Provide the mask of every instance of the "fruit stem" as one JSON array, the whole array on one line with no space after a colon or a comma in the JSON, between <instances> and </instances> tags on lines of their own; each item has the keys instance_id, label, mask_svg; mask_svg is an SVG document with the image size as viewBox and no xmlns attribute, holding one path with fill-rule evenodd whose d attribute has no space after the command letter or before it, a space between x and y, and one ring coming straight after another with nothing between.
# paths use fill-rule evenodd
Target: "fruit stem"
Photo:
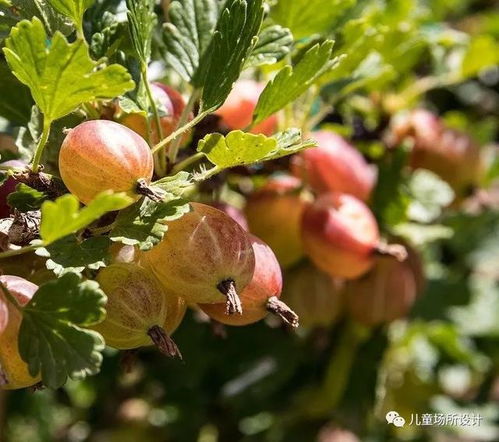
<instances>
[{"instance_id":1,"label":"fruit stem","mask_svg":"<svg viewBox=\"0 0 499 442\"><path fill-rule=\"evenodd\" d=\"M231 279L226 280L222 281L217 285L217 289L227 298L226 303L226 314L229 315L238 314L242 315L242 307L240 299L236 289L235 281Z\"/></svg>"},{"instance_id":2,"label":"fruit stem","mask_svg":"<svg viewBox=\"0 0 499 442\"><path fill-rule=\"evenodd\" d=\"M406 260L408 256L407 249L403 245L399 244L388 244L380 242L375 249L375 253L381 256L390 256L396 259L397 261L402 262Z\"/></svg>"},{"instance_id":3,"label":"fruit stem","mask_svg":"<svg viewBox=\"0 0 499 442\"><path fill-rule=\"evenodd\" d=\"M280 300L275 296L268 298L266 309L270 312L278 316L286 323L295 328L299 326L299 318L297 314L288 306L284 302Z\"/></svg>"},{"instance_id":4,"label":"fruit stem","mask_svg":"<svg viewBox=\"0 0 499 442\"><path fill-rule=\"evenodd\" d=\"M156 325L150 328L147 333L150 337L153 342L158 348L162 353L170 357L178 356L182 360L182 355L176 344L170 336L166 332L162 327Z\"/></svg>"},{"instance_id":5,"label":"fruit stem","mask_svg":"<svg viewBox=\"0 0 499 442\"><path fill-rule=\"evenodd\" d=\"M42 134L38 143L33 160L31 168L34 172L38 171L42 154L50 133L51 121L47 119L44 114L43 121L43 127Z\"/></svg>"},{"instance_id":6,"label":"fruit stem","mask_svg":"<svg viewBox=\"0 0 499 442\"><path fill-rule=\"evenodd\" d=\"M179 120L178 128L171 134L154 146L152 152L155 153L162 149L178 136L191 128L201 121L208 113L206 111L199 114L194 118L190 121L186 123L190 112L198 96L196 90L192 95L183 112ZM173 156L170 150L170 163L172 163ZM189 111L189 107L191 108Z\"/></svg>"},{"instance_id":7,"label":"fruit stem","mask_svg":"<svg viewBox=\"0 0 499 442\"><path fill-rule=\"evenodd\" d=\"M200 93L200 89L194 89L186 105L182 111L177 127L177 129L183 126L187 123L189 116L191 113L197 100L199 99ZM179 136L173 140L172 144L168 153L170 164L174 164L175 163L178 152L182 139L183 138Z\"/></svg>"},{"instance_id":8,"label":"fruit stem","mask_svg":"<svg viewBox=\"0 0 499 442\"><path fill-rule=\"evenodd\" d=\"M198 161L206 155L202 152L198 152L186 158L175 165L172 169L171 173L174 174L179 172L185 169L192 164Z\"/></svg>"},{"instance_id":9,"label":"fruit stem","mask_svg":"<svg viewBox=\"0 0 499 442\"><path fill-rule=\"evenodd\" d=\"M136 189L135 189L138 194L143 195L156 202L160 202L164 200L165 195L162 190L153 188L149 186L145 180L141 178L142 179L137 180Z\"/></svg>"},{"instance_id":10,"label":"fruit stem","mask_svg":"<svg viewBox=\"0 0 499 442\"><path fill-rule=\"evenodd\" d=\"M160 142L164 138L164 134L162 129L160 117L158 109L152 93L147 74L147 66L144 62L142 65L141 72L142 78L148 99L153 114L155 126L156 126L157 131ZM166 159L164 155L154 154L158 175L163 176L166 172ZM149 125L150 128L150 122Z\"/></svg>"},{"instance_id":11,"label":"fruit stem","mask_svg":"<svg viewBox=\"0 0 499 442\"><path fill-rule=\"evenodd\" d=\"M5 251L0 253L0 259L8 258L14 256L20 255L26 253L37 250L39 247L43 247L43 243L38 245L32 245L12 250Z\"/></svg>"}]
</instances>

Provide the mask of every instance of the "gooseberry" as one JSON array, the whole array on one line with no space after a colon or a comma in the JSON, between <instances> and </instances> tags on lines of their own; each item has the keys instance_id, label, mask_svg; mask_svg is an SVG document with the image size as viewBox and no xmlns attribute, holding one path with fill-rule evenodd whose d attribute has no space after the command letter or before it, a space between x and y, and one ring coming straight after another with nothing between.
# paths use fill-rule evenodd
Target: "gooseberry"
<instances>
[{"instance_id":1,"label":"gooseberry","mask_svg":"<svg viewBox=\"0 0 499 442\"><path fill-rule=\"evenodd\" d=\"M255 259L250 240L240 225L222 211L208 205L197 203L191 203L192 210L179 219L168 223L168 229L162 241L149 251L143 253L140 260L142 264L150 270L171 293L184 298L190 303L226 303L228 314L241 313L241 305L238 293L242 291L251 280L255 265Z\"/></svg>"},{"instance_id":2,"label":"gooseberry","mask_svg":"<svg viewBox=\"0 0 499 442\"><path fill-rule=\"evenodd\" d=\"M153 196L148 188L153 174L153 158L149 147L144 139L131 130L124 126L108 120L93 120L82 123L69 131L61 147L59 158L59 166L62 179L69 190L83 203L87 204L98 194L106 190L112 190L116 192L125 192L135 200L139 199L142 194Z\"/></svg>"},{"instance_id":3,"label":"gooseberry","mask_svg":"<svg viewBox=\"0 0 499 442\"><path fill-rule=\"evenodd\" d=\"M350 194L364 201L368 199L374 186L377 174L374 166L368 164L360 152L343 138L332 132L323 130L311 133L311 137L318 142L318 146L303 151L292 158L291 169L294 174L309 184L316 193L336 192Z\"/></svg>"},{"instance_id":4,"label":"gooseberry","mask_svg":"<svg viewBox=\"0 0 499 442\"><path fill-rule=\"evenodd\" d=\"M409 259L403 262L389 256L378 256L371 271L358 280L347 282L345 290L345 299L347 310L350 316L358 322L368 326L374 326L404 317L410 310L418 294L418 285L415 274L410 265Z\"/></svg>"},{"instance_id":5,"label":"gooseberry","mask_svg":"<svg viewBox=\"0 0 499 442\"><path fill-rule=\"evenodd\" d=\"M185 100L179 92L169 86L159 83L151 83L150 86L153 97L161 110L167 114L160 116L160 121L163 137L170 135L176 129L181 115L185 107ZM145 116L137 113L131 113L125 115L120 119L120 123L126 126L134 131L145 139L148 139L147 134L148 123ZM154 119L151 119L150 124L149 140L152 144L156 144L161 140ZM183 134L183 142L188 141L189 133Z\"/></svg>"},{"instance_id":6,"label":"gooseberry","mask_svg":"<svg viewBox=\"0 0 499 442\"><path fill-rule=\"evenodd\" d=\"M293 309L300 318L300 325L306 327L327 327L333 324L340 316L343 310L343 285L342 281L333 278L309 262L306 262L286 274L282 299Z\"/></svg>"},{"instance_id":7,"label":"gooseberry","mask_svg":"<svg viewBox=\"0 0 499 442\"><path fill-rule=\"evenodd\" d=\"M106 310L107 314L105 320L93 328L101 334L109 346L123 350L133 349L154 344L164 353L170 356L180 355L178 348L170 337L182 320L186 310L185 302L180 298L167 292L150 272L135 264L124 263L110 265L101 270L97 276L97 280L107 297Z\"/></svg>"},{"instance_id":8,"label":"gooseberry","mask_svg":"<svg viewBox=\"0 0 499 442\"><path fill-rule=\"evenodd\" d=\"M245 213L251 233L262 239L271 247L282 267L286 268L298 262L303 256L303 248L300 230L300 223L305 203L299 193L301 186L301 181L294 177L288 176L281 176L270 179L265 186L249 196L245 208Z\"/></svg>"},{"instance_id":9,"label":"gooseberry","mask_svg":"<svg viewBox=\"0 0 499 442\"><path fill-rule=\"evenodd\" d=\"M369 270L373 264L373 256L379 243L379 230L375 219L369 208L361 201L350 195L338 193L329 193L321 196L313 203L308 205L304 212L302 220L302 235L304 247L306 252L317 267L333 276L349 279L357 278Z\"/></svg>"},{"instance_id":10,"label":"gooseberry","mask_svg":"<svg viewBox=\"0 0 499 442\"><path fill-rule=\"evenodd\" d=\"M265 85L252 80L238 80L235 84L233 89L222 106L215 113L221 117L223 123L231 130L244 129L251 124L253 115L255 109L259 98L265 87ZM273 134L277 128L277 116L273 115L252 128L251 132L256 134L260 133L269 136Z\"/></svg>"},{"instance_id":11,"label":"gooseberry","mask_svg":"<svg viewBox=\"0 0 499 442\"><path fill-rule=\"evenodd\" d=\"M4 320L4 329L0 336L0 387L4 389L16 389L28 387L34 385L40 381L39 376L33 378L29 373L28 367L19 354L18 345L18 337L22 318L22 314L19 309L27 304L38 289L36 285L20 277L8 275L2 275L0 278L0 304L4 306L4 313L7 309L7 313ZM11 294L12 299L7 299L6 290ZM12 302L17 302L18 306L12 305Z\"/></svg>"},{"instance_id":12,"label":"gooseberry","mask_svg":"<svg viewBox=\"0 0 499 442\"><path fill-rule=\"evenodd\" d=\"M200 304L201 309L211 318L223 324L238 326L248 325L260 321L270 312L274 313L282 317L286 322L295 327L298 325L298 318L279 298L281 294L283 282L280 266L271 248L257 237L250 235L255 259L255 268L252 279L240 294L243 315L226 315L226 309L224 304Z\"/></svg>"}]
</instances>

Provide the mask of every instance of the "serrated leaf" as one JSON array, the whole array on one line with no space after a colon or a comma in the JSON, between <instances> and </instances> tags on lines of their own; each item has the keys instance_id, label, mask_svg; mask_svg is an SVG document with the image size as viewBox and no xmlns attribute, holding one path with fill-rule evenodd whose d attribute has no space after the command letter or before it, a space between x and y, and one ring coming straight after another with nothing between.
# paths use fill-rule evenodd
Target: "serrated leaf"
<instances>
[{"instance_id":1,"label":"serrated leaf","mask_svg":"<svg viewBox=\"0 0 499 442\"><path fill-rule=\"evenodd\" d=\"M23 21L13 28L3 50L14 75L23 83L29 87L36 103L48 121L53 121L69 113L81 104L96 99L111 99L135 87L130 75L123 66L114 64L96 71L97 63L91 60L86 43L82 39L70 44L61 33L56 33L48 46L46 33L40 20L35 18L31 21Z\"/></svg>"},{"instance_id":2,"label":"serrated leaf","mask_svg":"<svg viewBox=\"0 0 499 442\"><path fill-rule=\"evenodd\" d=\"M179 218L189 211L190 207L188 201L180 198L174 198L169 201L157 202L145 198L121 212L115 220L115 226L110 234L111 240L129 245L136 245L143 251L149 250L162 239L168 228L165 223Z\"/></svg>"},{"instance_id":3,"label":"serrated leaf","mask_svg":"<svg viewBox=\"0 0 499 442\"><path fill-rule=\"evenodd\" d=\"M170 5L168 12L170 22L165 24L163 38L166 50L165 59L185 81L192 81L199 67L202 57L209 45L219 16L221 1L217 0L174 0Z\"/></svg>"},{"instance_id":4,"label":"serrated leaf","mask_svg":"<svg viewBox=\"0 0 499 442\"><path fill-rule=\"evenodd\" d=\"M154 0L126 0L128 21L132 44L139 59L142 63L147 65L150 60L153 31L157 21L157 18L154 12Z\"/></svg>"},{"instance_id":5,"label":"serrated leaf","mask_svg":"<svg viewBox=\"0 0 499 442\"><path fill-rule=\"evenodd\" d=\"M334 26L336 20L355 4L357 0L280 0L273 8L271 12L271 17L276 22L291 29L296 38L299 39L315 34L321 34L326 32Z\"/></svg>"},{"instance_id":6,"label":"serrated leaf","mask_svg":"<svg viewBox=\"0 0 499 442\"><path fill-rule=\"evenodd\" d=\"M90 45L90 52L94 58L99 59L103 57L109 57L116 52L122 39L122 32L123 26L117 19L115 15L108 11L104 11L103 15L94 26L98 28L98 30L92 34Z\"/></svg>"},{"instance_id":7,"label":"serrated leaf","mask_svg":"<svg viewBox=\"0 0 499 442\"><path fill-rule=\"evenodd\" d=\"M289 129L288 131L277 134L273 137L267 137L261 134L258 135L244 132L239 130L230 132L227 136L216 133L208 135L199 142L197 150L205 154L212 163L220 168L228 168L243 165L249 165L256 162L274 159L294 153L306 147L316 145L313 141L302 142L301 137L301 132L297 129Z\"/></svg>"},{"instance_id":8,"label":"serrated leaf","mask_svg":"<svg viewBox=\"0 0 499 442\"><path fill-rule=\"evenodd\" d=\"M280 71L273 80L269 82L260 97L255 110L253 118L253 124L257 124L270 116L298 98L331 66L331 58L333 43L329 40L323 43L315 45L306 52L301 59L294 67L286 66Z\"/></svg>"},{"instance_id":9,"label":"serrated leaf","mask_svg":"<svg viewBox=\"0 0 499 442\"><path fill-rule=\"evenodd\" d=\"M51 37L56 31L60 31L65 35L69 35L74 29L73 25L69 19L63 15L59 13L49 4L47 0L12 0L3 4L0 3L0 41L7 37L11 28L17 24L20 20L27 19L31 20L34 17L38 17L43 23L45 28Z\"/></svg>"},{"instance_id":10,"label":"serrated leaf","mask_svg":"<svg viewBox=\"0 0 499 442\"><path fill-rule=\"evenodd\" d=\"M159 180L154 182L154 186L159 187L170 195L177 196L181 196L185 190L193 185L192 176L189 172L181 171L174 175L165 177Z\"/></svg>"},{"instance_id":11,"label":"serrated leaf","mask_svg":"<svg viewBox=\"0 0 499 442\"><path fill-rule=\"evenodd\" d=\"M293 36L290 31L290 30L279 25L271 25L262 29L258 37L258 41L247 60L244 68L254 67L267 64L274 64L281 60L290 53L291 47L293 43Z\"/></svg>"},{"instance_id":12,"label":"serrated leaf","mask_svg":"<svg viewBox=\"0 0 499 442\"><path fill-rule=\"evenodd\" d=\"M49 2L57 11L71 19L78 29L82 29L83 16L84 12L93 4L95 0L48 0Z\"/></svg>"},{"instance_id":13,"label":"serrated leaf","mask_svg":"<svg viewBox=\"0 0 499 442\"><path fill-rule=\"evenodd\" d=\"M248 3L246 0L228 0L218 22L210 44L204 55L201 63L202 67L198 72L193 82L198 87L203 89L201 104L201 112L214 111L224 103L232 88L234 83L238 78L246 60L258 41L257 37L262 24L264 11L262 0L253 0Z\"/></svg>"},{"instance_id":14,"label":"serrated leaf","mask_svg":"<svg viewBox=\"0 0 499 442\"><path fill-rule=\"evenodd\" d=\"M59 276L66 273L71 272L80 274L84 269L88 268L94 270L104 266L109 254L108 250L111 242L108 237L94 237L81 241L77 240L76 235L70 235L61 239L42 249L38 249L36 253L40 256L49 258L46 262L47 268Z\"/></svg>"},{"instance_id":15,"label":"serrated leaf","mask_svg":"<svg viewBox=\"0 0 499 442\"><path fill-rule=\"evenodd\" d=\"M95 198L85 207L80 210L80 204L75 196L68 194L63 196L53 201L48 201L44 202L41 208L42 216L40 227L40 236L46 246L68 235L84 228L107 212L119 210L129 206L133 200L124 193L113 193L110 191L104 191Z\"/></svg>"},{"instance_id":16,"label":"serrated leaf","mask_svg":"<svg viewBox=\"0 0 499 442\"><path fill-rule=\"evenodd\" d=\"M8 205L22 212L26 212L40 209L41 205L47 198L46 194L30 187L23 183L21 183L16 186L16 191L8 195L7 199Z\"/></svg>"},{"instance_id":17,"label":"serrated leaf","mask_svg":"<svg viewBox=\"0 0 499 442\"><path fill-rule=\"evenodd\" d=\"M106 297L95 281L82 281L76 273L67 273L60 278L42 285L24 309L19 335L19 347L20 355L27 364L31 375L35 376L41 373L42 382L50 388L60 388L68 378L79 379L98 372L102 360L103 340L98 333L81 328L96 324L104 318Z\"/></svg>"}]
</instances>

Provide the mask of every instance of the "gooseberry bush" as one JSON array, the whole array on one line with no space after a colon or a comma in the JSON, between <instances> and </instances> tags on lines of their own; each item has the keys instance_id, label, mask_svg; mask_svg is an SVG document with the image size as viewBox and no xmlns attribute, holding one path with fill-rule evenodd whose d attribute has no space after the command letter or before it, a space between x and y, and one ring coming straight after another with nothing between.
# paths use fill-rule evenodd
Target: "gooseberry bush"
<instances>
[{"instance_id":1,"label":"gooseberry bush","mask_svg":"<svg viewBox=\"0 0 499 442\"><path fill-rule=\"evenodd\" d=\"M0 389L70 389L82 382L109 382L141 364L142 377L179 380L183 368L203 396L209 389L200 372L212 374L217 383L226 369L235 380L224 385L225 399L276 371L267 389L289 394L289 410L278 419L261 417L235 426L213 415L169 440L217 440L191 433L196 425L213 424L221 439L233 442L269 429L269 438L245 440L339 440L344 428L379 437L399 429L372 430L371 413L379 423L392 408L409 419L411 413L452 408L450 402L461 399L442 382L443 368L465 367L469 376L467 396L480 389L479 404L497 378L497 354L480 353L471 340L497 332L499 275L491 263L498 257L497 138L497 28L464 21L478 2L401 0L171 0L0 0L0 217ZM483 328L471 326L473 313L488 301L496 315ZM430 402L430 390L446 396L444 402ZM426 377L414 367L432 365ZM274 411L283 407L282 398L268 406ZM366 397L359 409L351 406L357 397ZM112 374L106 364L121 357ZM489 6L477 6L483 21ZM236 375L240 363L248 373ZM411 403L404 395L421 395ZM420 433L406 431L405 440ZM213 408L225 410L224 400Z\"/></svg>"}]
</instances>

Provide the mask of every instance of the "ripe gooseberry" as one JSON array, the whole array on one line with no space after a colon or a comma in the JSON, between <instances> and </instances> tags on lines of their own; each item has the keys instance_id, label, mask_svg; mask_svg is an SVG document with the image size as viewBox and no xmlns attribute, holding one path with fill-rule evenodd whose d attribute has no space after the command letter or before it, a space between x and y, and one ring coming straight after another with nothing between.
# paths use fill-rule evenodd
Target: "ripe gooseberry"
<instances>
[{"instance_id":1,"label":"ripe gooseberry","mask_svg":"<svg viewBox=\"0 0 499 442\"><path fill-rule=\"evenodd\" d=\"M122 350L133 349L154 344L159 348L161 352L169 356L181 356L176 344L170 337L183 319L186 309L185 303L182 299L167 292L150 272L137 265L128 263L122 263L110 265L101 270L97 276L97 280L107 297L106 310L107 314L105 320L93 328L101 334L109 346Z\"/></svg>"},{"instance_id":2,"label":"ripe gooseberry","mask_svg":"<svg viewBox=\"0 0 499 442\"><path fill-rule=\"evenodd\" d=\"M317 267L333 276L349 279L357 278L369 270L373 264L373 257L380 240L378 227L375 219L369 208L361 201L350 195L338 193L329 193L321 196L313 203L308 205L304 212L302 220L302 235L304 247L306 252Z\"/></svg>"},{"instance_id":3,"label":"ripe gooseberry","mask_svg":"<svg viewBox=\"0 0 499 442\"><path fill-rule=\"evenodd\" d=\"M245 231L249 231L249 228L247 220L243 212L239 209L229 204L221 202L211 202L210 205L220 210L225 213L240 225Z\"/></svg>"},{"instance_id":4,"label":"ripe gooseberry","mask_svg":"<svg viewBox=\"0 0 499 442\"><path fill-rule=\"evenodd\" d=\"M343 283L318 269L311 262L306 262L286 274L283 294L282 298L296 313L300 318L300 325L306 327L327 327L333 324L340 316L343 311Z\"/></svg>"},{"instance_id":5,"label":"ripe gooseberry","mask_svg":"<svg viewBox=\"0 0 499 442\"><path fill-rule=\"evenodd\" d=\"M18 339L19 331L22 320L22 314L19 309L27 304L31 299L37 290L38 286L20 277L8 275L2 275L0 278L0 304L5 305L8 312L6 324L2 333L0 333L0 388L5 389L16 389L25 388L34 385L40 381L40 376L32 377L29 373L28 366L20 356L18 348ZM5 291L6 289L13 299L8 299ZM18 302L17 306L13 305L11 301Z\"/></svg>"},{"instance_id":6,"label":"ripe gooseberry","mask_svg":"<svg viewBox=\"0 0 499 442\"><path fill-rule=\"evenodd\" d=\"M251 233L265 241L272 249L282 267L286 268L298 262L303 256L303 248L300 230L301 218L306 202L300 197L301 181L291 176L279 176L269 180L264 187L249 196L245 208L245 213Z\"/></svg>"},{"instance_id":7,"label":"ripe gooseberry","mask_svg":"<svg viewBox=\"0 0 499 442\"><path fill-rule=\"evenodd\" d=\"M345 298L347 310L350 316L358 322L367 326L374 326L404 317L409 311L417 297L418 291L418 282L409 260L401 262L391 256L378 256L375 261L375 265L369 273L357 280L347 282L345 290Z\"/></svg>"},{"instance_id":8,"label":"ripe gooseberry","mask_svg":"<svg viewBox=\"0 0 499 442\"><path fill-rule=\"evenodd\" d=\"M241 313L241 304L238 294L251 280L255 265L255 259L251 243L246 232L231 218L223 212L205 204L191 203L192 210L179 219L168 223L168 230L161 242L150 250L141 254L141 264L154 273L167 290L185 299L190 303L226 303L228 314Z\"/></svg>"},{"instance_id":9,"label":"ripe gooseberry","mask_svg":"<svg viewBox=\"0 0 499 442\"><path fill-rule=\"evenodd\" d=\"M173 133L176 128L182 113L185 107L185 100L179 92L169 86L159 83L151 83L150 86L153 98L166 115L160 116L160 123L163 136L165 137ZM148 139L147 132L148 123L145 116L135 113L125 114L120 120L120 123L131 129L144 138L149 140L152 144L157 144L160 140L160 136L154 119L150 123L150 130ZM183 135L182 142L186 142L190 136L188 132Z\"/></svg>"},{"instance_id":10,"label":"ripe gooseberry","mask_svg":"<svg viewBox=\"0 0 499 442\"><path fill-rule=\"evenodd\" d=\"M62 144L59 156L59 167L62 179L69 190L83 203L87 204L97 195L103 191L110 190L117 192L125 192L136 201L143 195L154 197L154 193L147 187L151 181L153 173L153 158L149 147L144 139L131 130L124 126L108 120L93 120L85 122L70 130Z\"/></svg>"},{"instance_id":11,"label":"ripe gooseberry","mask_svg":"<svg viewBox=\"0 0 499 442\"><path fill-rule=\"evenodd\" d=\"M377 174L375 167L368 164L358 150L341 137L333 132L322 130L310 134L318 143L318 147L306 149L292 158L291 169L294 174L309 184L316 193L336 192L350 194L364 201L368 200L375 183Z\"/></svg>"},{"instance_id":12,"label":"ripe gooseberry","mask_svg":"<svg viewBox=\"0 0 499 442\"><path fill-rule=\"evenodd\" d=\"M211 318L223 324L237 326L248 325L262 320L269 312L277 314L286 322L294 327L298 326L298 316L286 306L279 298L281 294L283 282L280 266L271 248L257 237L250 235L250 237L255 257L255 268L252 279L240 294L243 315L233 315L229 316L224 313L226 309L224 304L199 304L200 308Z\"/></svg>"},{"instance_id":13,"label":"ripe gooseberry","mask_svg":"<svg viewBox=\"0 0 499 442\"><path fill-rule=\"evenodd\" d=\"M259 98L265 87L265 85L252 80L238 80L235 84L233 89L227 98L225 102L215 113L221 117L223 123L231 130L244 129L251 124L253 115L255 109ZM277 128L277 116L273 115L252 128L251 133L262 134L269 136L273 134Z\"/></svg>"}]
</instances>

